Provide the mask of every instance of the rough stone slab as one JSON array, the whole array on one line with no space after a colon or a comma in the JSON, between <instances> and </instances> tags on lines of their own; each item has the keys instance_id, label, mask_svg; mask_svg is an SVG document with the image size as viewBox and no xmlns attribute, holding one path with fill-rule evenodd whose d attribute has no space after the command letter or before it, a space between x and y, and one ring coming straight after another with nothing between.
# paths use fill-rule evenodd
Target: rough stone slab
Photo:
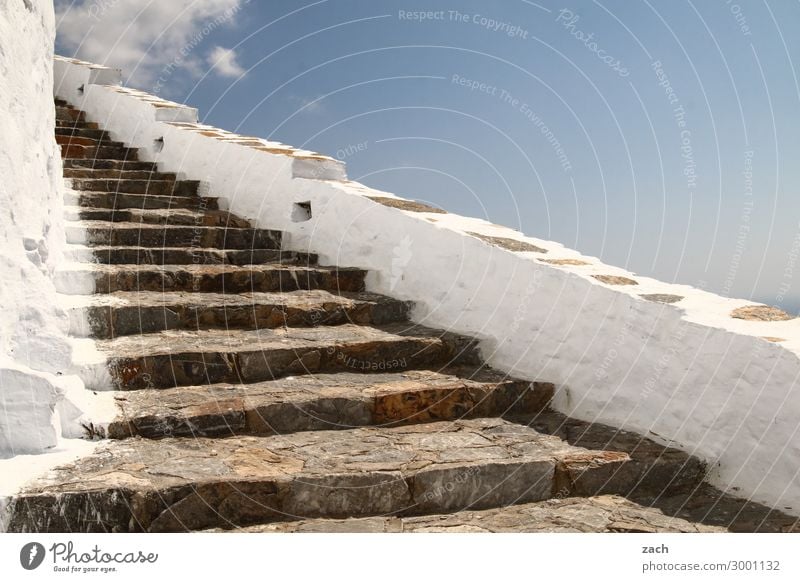
<instances>
[{"instance_id":1,"label":"rough stone slab","mask_svg":"<svg viewBox=\"0 0 800 582\"><path fill-rule=\"evenodd\" d=\"M369 427L340 431L299 432L284 436L215 438L129 439L101 444L93 455L53 471L30 485L9 503L9 531L49 532L114 531L185 531L322 517L335 518L442 513L540 501L556 496L559 467L569 466L573 458L594 459L585 475L601 489L606 476L628 462L625 454L576 448L555 437L498 419L479 419L388 428Z\"/></svg>"},{"instance_id":2,"label":"rough stone slab","mask_svg":"<svg viewBox=\"0 0 800 582\"><path fill-rule=\"evenodd\" d=\"M399 373L367 374L348 373L308 375L246 385L227 384L122 392L114 394L120 414L107 428L109 438L192 436L270 435L312 430L342 430L360 426L409 424L476 417L493 417L511 412L526 413L543 411L549 403L554 391L553 384L515 380L493 370L459 367L434 371L424 370Z\"/></svg>"},{"instance_id":3,"label":"rough stone slab","mask_svg":"<svg viewBox=\"0 0 800 582\"><path fill-rule=\"evenodd\" d=\"M280 250L281 244L282 232L274 230L194 225L193 226L152 224L146 223L124 222L82 221L67 224L65 229L67 242L91 245L124 246L128 245L148 247L176 247L180 246L204 248L245 249L265 249Z\"/></svg>"},{"instance_id":4,"label":"rough stone slab","mask_svg":"<svg viewBox=\"0 0 800 582\"><path fill-rule=\"evenodd\" d=\"M261 265L271 263L278 263L311 266L318 264L317 255L290 251L259 249L246 249L242 250L174 247L150 248L131 246L114 247L106 246L67 245L65 251L67 258L79 262L88 262L118 265L124 264L171 265Z\"/></svg>"},{"instance_id":5,"label":"rough stone slab","mask_svg":"<svg viewBox=\"0 0 800 582\"><path fill-rule=\"evenodd\" d=\"M69 145L61 145L61 150L62 158L71 159L101 159L132 160L138 160L138 148L128 148L120 146L107 146L103 145L97 146Z\"/></svg>"},{"instance_id":6,"label":"rough stone slab","mask_svg":"<svg viewBox=\"0 0 800 582\"><path fill-rule=\"evenodd\" d=\"M412 304L371 293L351 293L335 294L322 290L304 290L285 293L248 293L236 294L169 292L119 292L112 294L84 296L73 296L69 310L71 325L71 335L101 339L173 329L258 329L282 327L308 327L352 323L361 325L394 323L407 320Z\"/></svg>"},{"instance_id":7,"label":"rough stone slab","mask_svg":"<svg viewBox=\"0 0 800 582\"><path fill-rule=\"evenodd\" d=\"M99 159L90 160L84 159L67 159L62 162L65 169L75 168L82 169L107 170L142 171L146 171L157 172L157 163L133 160Z\"/></svg>"},{"instance_id":8,"label":"rough stone slab","mask_svg":"<svg viewBox=\"0 0 800 582\"><path fill-rule=\"evenodd\" d=\"M173 181L177 180L177 175L173 173L161 173L154 170L109 169L97 168L65 167L63 171L64 178L87 178L121 180L148 180L155 179Z\"/></svg>"},{"instance_id":9,"label":"rough stone slab","mask_svg":"<svg viewBox=\"0 0 800 582\"><path fill-rule=\"evenodd\" d=\"M134 209L118 210L102 208L98 209L75 207L65 207L65 218L69 221L88 221L121 222L168 225L199 226L213 226L239 228L252 228L252 224L248 221L226 211L218 210L209 210L202 212L176 208L164 209Z\"/></svg>"},{"instance_id":10,"label":"rough stone slab","mask_svg":"<svg viewBox=\"0 0 800 582\"><path fill-rule=\"evenodd\" d=\"M617 482L616 491L626 496L648 492L662 493L690 491L705 478L706 466L701 460L680 450L657 443L641 435L600 424L577 420L555 412L549 412L529 416L511 416L517 423L529 425L539 432L556 436L576 446L592 449L602 449L630 453L631 461L625 466L626 474L613 476L611 481L621 480L628 484L628 488ZM591 495L590 490L582 490L578 487L576 491L581 495Z\"/></svg>"},{"instance_id":11,"label":"rough stone slab","mask_svg":"<svg viewBox=\"0 0 800 582\"><path fill-rule=\"evenodd\" d=\"M571 497L477 511L464 511L448 514L412 517L375 517L340 520L322 519L271 523L230 530L217 529L213 532L230 531L248 533L503 533L718 533L728 531L724 528L704 525L665 515L657 509L639 505L617 495L603 495L589 498Z\"/></svg>"},{"instance_id":12,"label":"rough stone slab","mask_svg":"<svg viewBox=\"0 0 800 582\"><path fill-rule=\"evenodd\" d=\"M64 199L65 205L99 209L168 209L219 210L218 199L209 197L152 195L108 192L104 193L96 192L66 192Z\"/></svg>"},{"instance_id":13,"label":"rough stone slab","mask_svg":"<svg viewBox=\"0 0 800 582\"><path fill-rule=\"evenodd\" d=\"M160 175L155 175L153 179L136 180L118 179L72 179L72 187L76 190L102 192L121 192L143 194L190 196L197 194L199 182L186 180L176 181L159 179Z\"/></svg>"},{"instance_id":14,"label":"rough stone slab","mask_svg":"<svg viewBox=\"0 0 800 582\"><path fill-rule=\"evenodd\" d=\"M60 145L71 146L89 146L96 147L100 146L113 147L124 147L121 142L114 141L107 137L95 138L97 137L88 137L85 135L77 135L75 131L69 133L59 133L57 129L55 137L56 143ZM98 131L96 130L81 130L84 131ZM64 128L60 128L62 132L64 131Z\"/></svg>"},{"instance_id":15,"label":"rough stone slab","mask_svg":"<svg viewBox=\"0 0 800 582\"><path fill-rule=\"evenodd\" d=\"M120 291L155 291L170 292L175 291L232 293L290 291L306 289L322 289L334 291L355 292L364 290L365 271L359 269L327 267L305 267L289 265L253 265L245 266L223 265L130 265L80 264L66 267L56 273L55 282L59 292L70 294L110 293Z\"/></svg>"},{"instance_id":16,"label":"rough stone slab","mask_svg":"<svg viewBox=\"0 0 800 582\"><path fill-rule=\"evenodd\" d=\"M125 336L96 342L97 349L108 356L107 368L112 378L112 389L127 390L149 388L166 388L222 382L258 382L295 374L347 371L366 373L437 367L467 363L477 363L477 340L437 330L402 323L371 327L349 324L328 327L237 330L166 331L138 336Z\"/></svg>"},{"instance_id":17,"label":"rough stone slab","mask_svg":"<svg viewBox=\"0 0 800 582\"><path fill-rule=\"evenodd\" d=\"M108 132L100 129L88 128L76 126L71 127L55 127L55 135L59 136L82 137L94 139L100 141L110 141L111 139Z\"/></svg>"}]
</instances>

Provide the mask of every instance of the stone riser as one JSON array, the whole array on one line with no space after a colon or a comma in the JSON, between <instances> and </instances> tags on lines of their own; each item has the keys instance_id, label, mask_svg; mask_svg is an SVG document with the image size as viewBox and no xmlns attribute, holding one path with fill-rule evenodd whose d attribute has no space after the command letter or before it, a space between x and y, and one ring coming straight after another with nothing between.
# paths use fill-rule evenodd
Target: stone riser
<instances>
[{"instance_id":1,"label":"stone riser","mask_svg":"<svg viewBox=\"0 0 800 582\"><path fill-rule=\"evenodd\" d=\"M122 210L86 208L65 208L65 216L68 221L78 221L129 222L147 224L156 224L178 226L194 226L240 228L252 228L250 221L238 217L225 211L207 211L202 213L175 209L165 210L150 210L132 209Z\"/></svg>"},{"instance_id":2,"label":"stone riser","mask_svg":"<svg viewBox=\"0 0 800 582\"><path fill-rule=\"evenodd\" d=\"M121 161L138 161L138 149L115 146L94 146L72 145L61 145L62 158L67 159L111 159Z\"/></svg>"},{"instance_id":3,"label":"stone riser","mask_svg":"<svg viewBox=\"0 0 800 582\"><path fill-rule=\"evenodd\" d=\"M263 265L272 263L291 264L302 266L313 266L317 264L317 255L274 250L228 250L197 248L155 248L133 247L83 247L75 248L71 245L66 250L68 258L80 262L92 262L100 264L117 265L228 265L236 266Z\"/></svg>"},{"instance_id":4,"label":"stone riser","mask_svg":"<svg viewBox=\"0 0 800 582\"><path fill-rule=\"evenodd\" d=\"M65 178L76 179L95 179L118 180L160 180L177 181L177 175L173 173L159 173L154 169L140 170L103 169L99 168L96 169L75 167L71 168L64 167L63 174Z\"/></svg>"},{"instance_id":5,"label":"stone riser","mask_svg":"<svg viewBox=\"0 0 800 582\"><path fill-rule=\"evenodd\" d=\"M447 337L440 339L411 337L367 342L331 342L326 345L298 345L282 349L277 347L261 347L256 343L236 349L196 352L177 349L168 354L134 357L119 357L111 355L106 365L112 379L112 389L121 390L156 389L224 382L245 383L260 382L293 375L340 372L365 372L427 369L459 364L473 364L479 361L474 348L464 348L461 342Z\"/></svg>"},{"instance_id":6,"label":"stone riser","mask_svg":"<svg viewBox=\"0 0 800 582\"><path fill-rule=\"evenodd\" d=\"M89 321L90 330L72 330L73 335L86 336L88 331L97 339L107 339L122 336L157 332L166 330L251 329L269 329L281 327L304 327L331 326L352 323L363 325L379 325L407 321L410 304L395 300L355 300L345 303L323 298L317 300L309 299L306 305L288 305L277 297L271 302L266 298L253 299L251 304L240 302L236 305L225 305L225 300L215 296L203 305L165 301L160 305L147 305L147 299L145 295L139 299L144 305L135 303L136 298L131 300L132 306L93 306L78 308L70 312L73 328L78 327L76 322Z\"/></svg>"},{"instance_id":7,"label":"stone riser","mask_svg":"<svg viewBox=\"0 0 800 582\"><path fill-rule=\"evenodd\" d=\"M64 200L66 205L100 209L184 209L198 211L219 210L217 198L199 197L194 196L188 197L151 195L118 193L67 193Z\"/></svg>"},{"instance_id":8,"label":"stone riser","mask_svg":"<svg viewBox=\"0 0 800 582\"><path fill-rule=\"evenodd\" d=\"M73 189L88 192L119 192L141 194L187 196L193 196L197 194L199 182L195 181L174 181L162 180L157 173L153 179L137 180L91 179L71 179Z\"/></svg>"},{"instance_id":9,"label":"stone riser","mask_svg":"<svg viewBox=\"0 0 800 582\"><path fill-rule=\"evenodd\" d=\"M119 291L201 292L210 293L286 292L300 290L321 289L334 291L355 292L364 290L365 271L356 270L313 268L300 270L275 266L254 266L250 268L229 267L226 271L209 264L206 269L174 269L143 265L134 271L121 267L115 272L65 272L56 274L56 285L59 292L74 294L70 289L93 289L93 293L111 293Z\"/></svg>"},{"instance_id":10,"label":"stone riser","mask_svg":"<svg viewBox=\"0 0 800 582\"><path fill-rule=\"evenodd\" d=\"M341 386L320 386L317 377L308 377L303 393L297 390L298 378L243 386L185 387L171 390L126 392L116 398L123 413L107 427L108 438L121 439L135 436L154 439L172 437L223 437L247 435L266 436L306 431L341 430L367 426L395 426L483 417L496 417L507 413L526 414L542 412L547 408L554 390L553 384L505 380L493 382L480 382L457 379L427 384L421 381L399 380L392 383L364 375L363 384L356 384L352 374L342 374L349 379Z\"/></svg>"},{"instance_id":11,"label":"stone riser","mask_svg":"<svg viewBox=\"0 0 800 582\"><path fill-rule=\"evenodd\" d=\"M101 226L95 226L91 221L81 226L67 226L66 230L67 242L87 245L161 247L214 248L232 250L281 250L281 232L262 229L190 226L128 225L131 223L106 223Z\"/></svg>"},{"instance_id":12,"label":"stone riser","mask_svg":"<svg viewBox=\"0 0 800 582\"><path fill-rule=\"evenodd\" d=\"M63 164L64 170L75 169L81 169L98 170L137 171L158 172L156 163L134 160L98 159L64 159Z\"/></svg>"}]
</instances>

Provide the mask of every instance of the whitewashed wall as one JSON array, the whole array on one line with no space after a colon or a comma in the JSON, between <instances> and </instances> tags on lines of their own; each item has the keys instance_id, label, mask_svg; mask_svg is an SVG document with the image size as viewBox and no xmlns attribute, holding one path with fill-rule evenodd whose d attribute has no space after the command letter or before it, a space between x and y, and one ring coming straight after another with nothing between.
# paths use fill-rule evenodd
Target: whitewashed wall
<instances>
[{"instance_id":1,"label":"whitewashed wall","mask_svg":"<svg viewBox=\"0 0 800 582\"><path fill-rule=\"evenodd\" d=\"M64 243L61 158L54 136L54 114L52 84L55 26L52 2L44 0L14 0L3 2L0 14L0 459L24 453L41 453L57 446L64 430L73 436L79 429L74 421L81 412L65 400L65 393L83 388L76 376L67 375L71 365L71 348L66 339L67 317L55 305L55 290L52 280L53 269L61 260Z\"/></svg>"},{"instance_id":2,"label":"whitewashed wall","mask_svg":"<svg viewBox=\"0 0 800 582\"><path fill-rule=\"evenodd\" d=\"M457 215L396 209L374 201L370 197L392 198L402 206L406 202L346 180L342 163L320 155L196 124L196 111L137 91L89 83L91 76L115 76L77 61L56 61L56 91L119 139L141 148L144 157L158 162L161 169L204 181L205 195L221 197L228 208L263 227L285 230L287 249L317 251L324 263L369 268L368 289L417 302L415 321L481 337L483 354L491 365L525 378L553 381L560 386L554 405L571 416L625 428L680 447L707 460L713 469L708 480L724 487L736 487L735 493L797 513L800 508L800 438L797 433L800 415L800 321L762 322L730 318L731 311L749 302L716 296L691 287L672 285L634 275L548 241L526 237L513 230ZM531 244L545 252L508 250L476 237L474 233ZM636 285L608 285L592 275L617 275L635 280ZM642 294L673 294L684 298L672 305L645 300ZM304 211L294 204L309 202L312 218L302 222ZM553 260L571 259L573 264L549 264Z\"/></svg>"}]
</instances>

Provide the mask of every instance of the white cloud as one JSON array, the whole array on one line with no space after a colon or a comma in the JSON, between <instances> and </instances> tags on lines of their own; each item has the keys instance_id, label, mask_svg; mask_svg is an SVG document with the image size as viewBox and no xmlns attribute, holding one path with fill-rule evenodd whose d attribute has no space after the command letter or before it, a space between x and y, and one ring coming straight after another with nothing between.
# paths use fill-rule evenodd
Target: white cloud
<instances>
[{"instance_id":1,"label":"white cloud","mask_svg":"<svg viewBox=\"0 0 800 582\"><path fill-rule=\"evenodd\" d=\"M233 22L241 9L249 0L57 0L58 44L78 58L111 66L122 68L131 83L145 89L166 84L176 70L185 69L196 74L202 70L203 59L197 55L197 47L213 32Z\"/></svg>"},{"instance_id":2,"label":"white cloud","mask_svg":"<svg viewBox=\"0 0 800 582\"><path fill-rule=\"evenodd\" d=\"M228 49L216 45L208 55L207 62L214 72L219 75L225 77L240 77L244 75L246 71L236 60L237 56L236 52L232 49Z\"/></svg>"}]
</instances>

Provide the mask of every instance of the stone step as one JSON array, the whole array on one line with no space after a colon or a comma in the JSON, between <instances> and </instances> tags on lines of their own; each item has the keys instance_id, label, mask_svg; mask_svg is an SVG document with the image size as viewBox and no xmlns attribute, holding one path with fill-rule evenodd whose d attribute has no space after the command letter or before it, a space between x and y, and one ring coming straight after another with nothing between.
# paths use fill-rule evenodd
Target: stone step
<instances>
[{"instance_id":1,"label":"stone step","mask_svg":"<svg viewBox=\"0 0 800 582\"><path fill-rule=\"evenodd\" d=\"M96 147L100 146L111 147L123 147L124 143L114 141L109 138L100 139L78 135L73 132L67 135L56 133L56 142L60 145L69 147L70 146L87 146ZM94 130L82 130L85 131L96 131Z\"/></svg>"},{"instance_id":2,"label":"stone step","mask_svg":"<svg viewBox=\"0 0 800 582\"><path fill-rule=\"evenodd\" d=\"M225 382L259 382L292 375L346 371L355 372L376 372L439 368L450 365L478 363L477 344L475 340L454 334L403 323L372 327L350 324L326 327L261 329L257 330L172 330L137 336L126 336L94 342L98 352L105 355L105 362L94 360L86 364L81 373L89 385L104 372L111 378L96 388L122 390L157 389Z\"/></svg>"},{"instance_id":3,"label":"stone step","mask_svg":"<svg viewBox=\"0 0 800 582\"><path fill-rule=\"evenodd\" d=\"M265 249L280 250L282 232L273 230L245 228L193 226L181 226L126 222L81 221L68 223L65 229L67 243L91 245L161 247L175 247L233 249L245 250L250 249Z\"/></svg>"},{"instance_id":4,"label":"stone step","mask_svg":"<svg viewBox=\"0 0 800 582\"><path fill-rule=\"evenodd\" d=\"M321 289L342 292L358 292L364 289L365 271L353 268L319 267L307 267L284 265L250 265L246 266L189 264L185 265L127 265L83 264L79 263L62 267L55 272L55 283L58 291L65 294L82 295L123 291L146 291L169 292L173 291L225 293L267 292Z\"/></svg>"},{"instance_id":5,"label":"stone step","mask_svg":"<svg viewBox=\"0 0 800 582\"><path fill-rule=\"evenodd\" d=\"M393 426L478 417L498 417L510 411L529 414L542 411L548 406L554 390L553 384L516 380L489 369L458 367L434 371L426 370L376 374L341 373L298 376L246 385L222 384L165 389L116 392L113 397L119 410L117 417L107 426L108 438L223 437L248 434L264 436L314 430L343 430L363 426Z\"/></svg>"},{"instance_id":6,"label":"stone step","mask_svg":"<svg viewBox=\"0 0 800 582\"><path fill-rule=\"evenodd\" d=\"M85 121L85 112L69 107L57 106L55 107L56 115L56 119L63 121Z\"/></svg>"},{"instance_id":7,"label":"stone step","mask_svg":"<svg viewBox=\"0 0 800 582\"><path fill-rule=\"evenodd\" d=\"M67 159L62 161L64 169L73 169L113 170L126 171L130 170L139 171L158 172L156 163L143 161L133 160L99 159L88 160L82 159Z\"/></svg>"},{"instance_id":8,"label":"stone step","mask_svg":"<svg viewBox=\"0 0 800 582\"><path fill-rule=\"evenodd\" d=\"M199 181L188 181L148 180L83 179L70 179L74 190L98 192L116 192L159 195L192 196L197 195Z\"/></svg>"},{"instance_id":9,"label":"stone step","mask_svg":"<svg viewBox=\"0 0 800 582\"><path fill-rule=\"evenodd\" d=\"M90 168L70 168L64 167L63 174L64 178L93 179L128 180L154 180L177 181L177 176L173 173L161 173L154 170L129 170Z\"/></svg>"},{"instance_id":10,"label":"stone step","mask_svg":"<svg viewBox=\"0 0 800 582\"><path fill-rule=\"evenodd\" d=\"M100 141L111 141L110 135L104 130L72 126L70 127L55 127L55 136L65 136L74 137L89 138Z\"/></svg>"},{"instance_id":11,"label":"stone step","mask_svg":"<svg viewBox=\"0 0 800 582\"><path fill-rule=\"evenodd\" d=\"M138 160L138 148L128 148L121 146L105 146L61 145L61 150L62 158L67 159L112 159L121 161Z\"/></svg>"},{"instance_id":12,"label":"stone step","mask_svg":"<svg viewBox=\"0 0 800 582\"><path fill-rule=\"evenodd\" d=\"M64 199L65 205L96 209L116 209L120 210L137 209L182 209L199 211L214 210L219 210L217 198L193 196L174 196L109 192L66 192Z\"/></svg>"},{"instance_id":13,"label":"stone step","mask_svg":"<svg viewBox=\"0 0 800 582\"><path fill-rule=\"evenodd\" d=\"M105 208L95 208L65 207L65 217L67 221L90 221L142 223L147 224L219 227L240 228L251 228L252 224L248 221L226 211L216 210L210 210L203 212L175 208L165 209L135 209L117 210Z\"/></svg>"},{"instance_id":14,"label":"stone step","mask_svg":"<svg viewBox=\"0 0 800 582\"><path fill-rule=\"evenodd\" d=\"M125 292L102 295L72 296L69 302L70 335L106 339L120 336L156 332L171 329L260 329L282 327L306 327L352 323L364 325L373 324L377 325L407 321L411 303L369 293L354 293L334 294L320 289L285 293L255 293L233 294L203 293Z\"/></svg>"},{"instance_id":15,"label":"stone step","mask_svg":"<svg viewBox=\"0 0 800 582\"><path fill-rule=\"evenodd\" d=\"M89 122L77 120L65 119L56 119L55 126L56 129L62 128L85 129L99 129L99 124L93 122Z\"/></svg>"},{"instance_id":16,"label":"stone step","mask_svg":"<svg viewBox=\"0 0 800 582\"><path fill-rule=\"evenodd\" d=\"M58 98L54 98L54 103L56 107L66 107L71 108L72 106L66 101Z\"/></svg>"},{"instance_id":17,"label":"stone step","mask_svg":"<svg viewBox=\"0 0 800 582\"><path fill-rule=\"evenodd\" d=\"M371 427L337 431L314 431L267 437L128 439L100 444L93 454L56 469L28 484L7 506L9 532L182 531L222 527L229 528L289 519L383 517L450 513L542 501L546 499L609 494L640 488L640 469L626 453L575 447L556 437L540 433L529 427L498 419L477 419L393 427ZM661 489L667 493L674 488L662 482Z\"/></svg>"},{"instance_id":18,"label":"stone step","mask_svg":"<svg viewBox=\"0 0 800 582\"><path fill-rule=\"evenodd\" d=\"M217 529L208 531L218 532L231 531L243 533L719 533L728 532L726 528L704 524L666 515L658 509L640 505L618 495L598 495L600 496L555 498L537 502L476 511L469 510L452 513L410 517L376 517L341 519L311 519L298 521L276 522L228 530Z\"/></svg>"},{"instance_id":19,"label":"stone step","mask_svg":"<svg viewBox=\"0 0 800 582\"><path fill-rule=\"evenodd\" d=\"M128 246L117 247L99 246L67 245L65 250L67 259L71 261L119 265L125 264L164 265L261 265L269 263L278 263L311 266L317 264L317 255L282 250L257 249L229 250L206 248L167 247L151 248Z\"/></svg>"}]
</instances>

